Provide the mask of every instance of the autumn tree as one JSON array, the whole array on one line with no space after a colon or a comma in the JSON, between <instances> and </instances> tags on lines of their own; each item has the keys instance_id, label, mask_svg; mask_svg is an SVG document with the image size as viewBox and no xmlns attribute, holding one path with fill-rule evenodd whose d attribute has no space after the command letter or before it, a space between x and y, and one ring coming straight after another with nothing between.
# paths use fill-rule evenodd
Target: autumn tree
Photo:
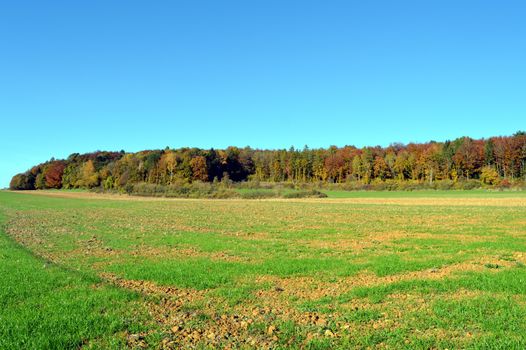
<instances>
[{"instance_id":1,"label":"autumn tree","mask_svg":"<svg viewBox=\"0 0 526 350\"><path fill-rule=\"evenodd\" d=\"M35 178L35 189L39 189L40 190L42 189L46 189L45 181L45 177L44 173L41 172L37 174Z\"/></svg>"},{"instance_id":2,"label":"autumn tree","mask_svg":"<svg viewBox=\"0 0 526 350\"><path fill-rule=\"evenodd\" d=\"M46 166L44 171L45 187L48 188L53 188L57 189L62 187L62 178L65 167L65 163L61 161L53 161Z\"/></svg>"},{"instance_id":3,"label":"autumn tree","mask_svg":"<svg viewBox=\"0 0 526 350\"><path fill-rule=\"evenodd\" d=\"M353 158L352 163L352 174L355 176L356 180L360 181L362 179L364 171L363 170L362 161L360 156L359 155L355 155Z\"/></svg>"},{"instance_id":4,"label":"autumn tree","mask_svg":"<svg viewBox=\"0 0 526 350\"><path fill-rule=\"evenodd\" d=\"M81 187L92 188L98 185L99 183L99 178L92 160L88 160L88 161L84 163L81 169L80 176L80 178L77 183L78 187Z\"/></svg>"},{"instance_id":5,"label":"autumn tree","mask_svg":"<svg viewBox=\"0 0 526 350\"><path fill-rule=\"evenodd\" d=\"M495 168L489 165L485 165L481 170L481 173L480 178L481 182L485 184L492 185L498 184L499 180L499 175Z\"/></svg>"},{"instance_id":6,"label":"autumn tree","mask_svg":"<svg viewBox=\"0 0 526 350\"><path fill-rule=\"evenodd\" d=\"M373 168L374 172L374 177L379 179L384 180L386 179L388 175L389 169L386 162L384 158L380 156L376 156L374 160L374 164Z\"/></svg>"},{"instance_id":7,"label":"autumn tree","mask_svg":"<svg viewBox=\"0 0 526 350\"><path fill-rule=\"evenodd\" d=\"M452 141L404 144L393 144L387 147L366 147L359 149L353 146L312 149L306 147L299 149L260 150L248 147L204 150L196 148L188 148L156 150L147 150L134 153L98 151L84 154L74 153L64 160L51 160L34 166L28 171L14 176L10 184L11 189L79 188L90 188L101 186L105 189L121 190L142 182L164 185L184 184L193 181L219 181L226 176L225 183L250 180L276 182L332 182L355 181L368 183L375 179L403 181L409 180L432 183L436 180L449 179L457 180L478 179L487 184L495 184L495 171L499 180L511 182L526 181L526 133L519 132L511 136L501 136L479 140L463 137Z\"/></svg>"},{"instance_id":8,"label":"autumn tree","mask_svg":"<svg viewBox=\"0 0 526 350\"><path fill-rule=\"evenodd\" d=\"M368 148L364 148L362 151L361 158L362 174L363 174L362 178L365 183L369 183L373 175L373 172L374 160L372 151Z\"/></svg>"},{"instance_id":9,"label":"autumn tree","mask_svg":"<svg viewBox=\"0 0 526 350\"><path fill-rule=\"evenodd\" d=\"M192 169L192 179L195 180L202 181L204 182L208 180L208 176L206 158L203 156L196 156L190 160L190 164Z\"/></svg>"},{"instance_id":10,"label":"autumn tree","mask_svg":"<svg viewBox=\"0 0 526 350\"><path fill-rule=\"evenodd\" d=\"M12 190L34 190L35 188L35 177L32 173L28 171L28 172L15 175L10 182L10 184L9 188Z\"/></svg>"}]
</instances>

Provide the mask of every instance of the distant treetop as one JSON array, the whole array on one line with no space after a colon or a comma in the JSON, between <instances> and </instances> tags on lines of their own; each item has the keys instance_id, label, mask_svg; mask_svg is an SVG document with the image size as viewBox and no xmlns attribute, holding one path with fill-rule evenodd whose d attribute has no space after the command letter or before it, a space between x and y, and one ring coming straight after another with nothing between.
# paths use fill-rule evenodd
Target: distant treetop
<instances>
[{"instance_id":1,"label":"distant treetop","mask_svg":"<svg viewBox=\"0 0 526 350\"><path fill-rule=\"evenodd\" d=\"M224 177L236 182L249 180L273 182L334 182L357 181L365 183L389 180L405 181L410 180L423 181L477 179L490 184L497 179L526 179L526 132L519 131L512 136L476 140L466 137L444 142L412 143L405 145L396 143L386 147L369 147L357 148L353 146L338 147L332 146L327 149L311 149L306 146L302 149L262 150L258 149L230 147L223 149L210 149L188 148L139 151L135 153L99 151L85 154L74 153L64 160L51 159L13 177L10 184L10 189L23 190L54 188L88 188L101 187L107 190L124 188L128 185L143 183L173 185L198 181L204 182L221 181Z\"/></svg>"}]
</instances>

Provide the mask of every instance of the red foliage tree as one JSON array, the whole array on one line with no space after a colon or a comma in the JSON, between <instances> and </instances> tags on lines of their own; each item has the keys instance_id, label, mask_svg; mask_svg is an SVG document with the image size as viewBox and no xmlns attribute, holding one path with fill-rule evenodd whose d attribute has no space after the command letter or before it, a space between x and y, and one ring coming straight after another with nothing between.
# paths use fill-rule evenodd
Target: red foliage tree
<instances>
[{"instance_id":1,"label":"red foliage tree","mask_svg":"<svg viewBox=\"0 0 526 350\"><path fill-rule=\"evenodd\" d=\"M55 161L48 164L44 170L45 184L47 188L61 188L62 184L62 177L64 170L66 166L63 161Z\"/></svg>"}]
</instances>

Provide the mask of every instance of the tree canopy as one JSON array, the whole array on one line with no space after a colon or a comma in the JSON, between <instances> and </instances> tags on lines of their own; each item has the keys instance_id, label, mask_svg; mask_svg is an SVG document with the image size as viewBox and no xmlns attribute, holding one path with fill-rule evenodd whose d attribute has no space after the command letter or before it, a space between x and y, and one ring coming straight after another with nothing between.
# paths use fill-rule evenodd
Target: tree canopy
<instances>
[{"instance_id":1,"label":"tree canopy","mask_svg":"<svg viewBox=\"0 0 526 350\"><path fill-rule=\"evenodd\" d=\"M131 184L146 183L165 185L174 185L199 181L205 182L220 181L225 178L236 182L249 180L271 182L321 182L340 183L350 181L369 182L390 180L405 181L410 180L423 181L480 179L483 184L496 184L499 179L526 179L526 133L520 131L511 136L502 136L485 139L459 138L453 141L403 144L393 144L387 147L367 147L359 148L352 146L337 147L333 146L326 149L310 149L306 146L302 149L263 150L259 149L231 147L224 149L210 149L188 148L156 150L146 150L134 153L98 151L86 154L73 154L64 160L51 160L35 166L25 172L14 176L10 184L10 189L23 190L54 188L88 188L121 189Z\"/></svg>"}]
</instances>

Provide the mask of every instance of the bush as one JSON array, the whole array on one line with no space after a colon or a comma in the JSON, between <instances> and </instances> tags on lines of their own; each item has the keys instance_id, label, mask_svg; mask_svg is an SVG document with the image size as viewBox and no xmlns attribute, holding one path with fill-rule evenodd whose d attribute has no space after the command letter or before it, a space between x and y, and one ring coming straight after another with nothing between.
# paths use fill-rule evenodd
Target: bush
<instances>
[{"instance_id":1,"label":"bush","mask_svg":"<svg viewBox=\"0 0 526 350\"><path fill-rule=\"evenodd\" d=\"M481 187L481 185L480 181L472 179L468 180L455 183L455 185L454 189L461 190L469 190L476 189Z\"/></svg>"},{"instance_id":2,"label":"bush","mask_svg":"<svg viewBox=\"0 0 526 350\"><path fill-rule=\"evenodd\" d=\"M317 190L312 190L308 191L297 191L285 193L282 198L326 198L327 196L326 194L321 192Z\"/></svg>"},{"instance_id":3,"label":"bush","mask_svg":"<svg viewBox=\"0 0 526 350\"><path fill-rule=\"evenodd\" d=\"M449 190L453 189L454 185L454 182L451 180L442 180L440 181L435 181L435 189L440 190Z\"/></svg>"},{"instance_id":4,"label":"bush","mask_svg":"<svg viewBox=\"0 0 526 350\"><path fill-rule=\"evenodd\" d=\"M330 190L359 191L407 191L430 190L468 190L481 188L482 184L479 180L473 179L456 182L448 179L444 180L436 180L431 183L427 181L419 180L406 180L402 181L391 179L385 180L376 180L368 184L358 181L349 181L344 183L326 184L316 187ZM513 183L511 187L515 187Z\"/></svg>"},{"instance_id":5,"label":"bush","mask_svg":"<svg viewBox=\"0 0 526 350\"><path fill-rule=\"evenodd\" d=\"M124 187L123 189L125 193L130 194L134 193L134 185L130 183L127 183Z\"/></svg>"},{"instance_id":6,"label":"bush","mask_svg":"<svg viewBox=\"0 0 526 350\"><path fill-rule=\"evenodd\" d=\"M504 180L500 181L499 186L498 184L499 189L508 189L512 187L512 185L508 179L502 179Z\"/></svg>"},{"instance_id":7,"label":"bush","mask_svg":"<svg viewBox=\"0 0 526 350\"><path fill-rule=\"evenodd\" d=\"M259 199L270 198L274 198L279 196L279 194L277 191L265 190L261 189L259 190L254 190L243 192L240 193L241 198L246 199Z\"/></svg>"},{"instance_id":8,"label":"bush","mask_svg":"<svg viewBox=\"0 0 526 350\"><path fill-rule=\"evenodd\" d=\"M205 198L224 199L233 198L238 197L238 193L235 191L228 189L221 189L221 188L219 189L208 194L209 195Z\"/></svg>"},{"instance_id":9,"label":"bush","mask_svg":"<svg viewBox=\"0 0 526 350\"><path fill-rule=\"evenodd\" d=\"M343 183L286 183L282 182L274 183L252 181L235 183L229 182L205 182L195 181L191 183L182 181L172 185L162 185L145 183L127 184L119 190L112 188L103 182L98 188L91 189L92 191L109 192L118 191L132 195L143 196L189 198L234 198L253 199L276 198L325 198L325 194L318 190L322 189L339 191L343 190L348 191L406 191L429 190L470 190L480 188L484 186L481 181L474 179L455 182L451 180L437 180L431 183L425 181L412 180L400 181L392 179L374 181L368 184L358 181L350 181ZM525 180L515 179L511 182L505 179L492 187L501 190L523 190L526 186ZM12 188L20 186L24 179L21 175L13 179Z\"/></svg>"}]
</instances>

